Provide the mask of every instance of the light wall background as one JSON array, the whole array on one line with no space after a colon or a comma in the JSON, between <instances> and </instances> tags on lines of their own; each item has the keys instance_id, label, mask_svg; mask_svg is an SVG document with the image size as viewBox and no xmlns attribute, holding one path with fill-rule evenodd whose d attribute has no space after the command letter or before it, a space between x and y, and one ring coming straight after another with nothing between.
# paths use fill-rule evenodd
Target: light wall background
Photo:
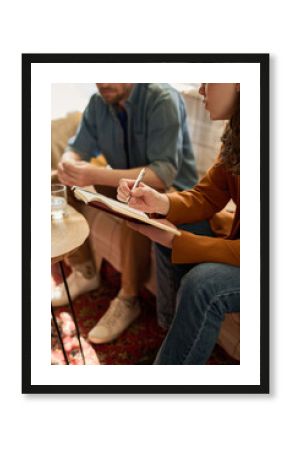
<instances>
[{"instance_id":1,"label":"light wall background","mask_svg":"<svg viewBox=\"0 0 290 450\"><path fill-rule=\"evenodd\" d=\"M51 111L51 115L52 119L57 119L65 116L69 112L78 111L82 112L86 106L90 97L95 93L97 89L95 84L91 83L54 83L51 90L52 94Z\"/></svg>"}]
</instances>

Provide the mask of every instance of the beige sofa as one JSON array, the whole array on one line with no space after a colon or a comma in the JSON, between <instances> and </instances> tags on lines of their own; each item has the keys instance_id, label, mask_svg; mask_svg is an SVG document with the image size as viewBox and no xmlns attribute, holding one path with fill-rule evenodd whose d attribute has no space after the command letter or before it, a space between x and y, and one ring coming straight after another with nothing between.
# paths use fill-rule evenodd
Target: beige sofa
<instances>
[{"instance_id":1,"label":"beige sofa","mask_svg":"<svg viewBox=\"0 0 290 450\"><path fill-rule=\"evenodd\" d=\"M194 89L185 89L182 93L185 101L188 114L188 122L189 126L196 158L199 176L202 176L213 161L220 146L220 137L225 123L219 122L213 122L209 121L207 114L204 110L200 97ZM94 208L89 208L82 204L81 211L88 221L91 230L89 240L96 267L100 268L103 259L109 261L116 270L121 271L120 238L120 222L122 219L107 214ZM80 113L73 113L64 118L52 121L52 169L56 169L56 163L59 159L67 142L68 137L74 134L80 118ZM226 318L222 327L219 339L220 344L234 359L239 359L240 355L240 329L239 314L227 314ZM152 293L156 293L155 261L152 253L150 277L145 285Z\"/></svg>"}]
</instances>

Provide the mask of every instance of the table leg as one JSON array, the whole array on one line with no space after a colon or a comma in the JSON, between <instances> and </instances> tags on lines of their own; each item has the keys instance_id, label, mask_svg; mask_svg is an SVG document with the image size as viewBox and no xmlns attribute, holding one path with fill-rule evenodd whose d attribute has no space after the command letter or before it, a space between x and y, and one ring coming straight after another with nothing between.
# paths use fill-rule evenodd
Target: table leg
<instances>
[{"instance_id":1,"label":"table leg","mask_svg":"<svg viewBox=\"0 0 290 450\"><path fill-rule=\"evenodd\" d=\"M66 353L64 347L61 335L57 322L52 305L51 306L51 312L54 324L54 326L56 330L58 337L62 350L65 360L67 365L69 365L69 361Z\"/></svg>"},{"instance_id":2,"label":"table leg","mask_svg":"<svg viewBox=\"0 0 290 450\"><path fill-rule=\"evenodd\" d=\"M70 294L66 278L62 262L61 260L59 263L63 280L68 298L70 307L72 313L73 319L75 326L77 334L77 336L80 348L82 358L84 366L86 364L85 361L83 350L81 343L79 328L77 322Z\"/></svg>"}]
</instances>

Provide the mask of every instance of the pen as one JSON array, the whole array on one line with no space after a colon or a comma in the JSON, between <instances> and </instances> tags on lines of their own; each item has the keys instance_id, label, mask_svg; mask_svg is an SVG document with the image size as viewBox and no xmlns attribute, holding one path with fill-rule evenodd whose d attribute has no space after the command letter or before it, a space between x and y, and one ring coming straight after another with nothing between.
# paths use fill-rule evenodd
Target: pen
<instances>
[{"instance_id":1,"label":"pen","mask_svg":"<svg viewBox=\"0 0 290 450\"><path fill-rule=\"evenodd\" d=\"M139 185L143 178L145 174L146 168L143 168L140 172L131 190L132 191L139 186ZM131 195L129 195L127 202L128 203L130 201Z\"/></svg>"},{"instance_id":2,"label":"pen","mask_svg":"<svg viewBox=\"0 0 290 450\"><path fill-rule=\"evenodd\" d=\"M146 168L143 168L140 172L131 190L133 190L138 187L143 178L145 174Z\"/></svg>"}]
</instances>

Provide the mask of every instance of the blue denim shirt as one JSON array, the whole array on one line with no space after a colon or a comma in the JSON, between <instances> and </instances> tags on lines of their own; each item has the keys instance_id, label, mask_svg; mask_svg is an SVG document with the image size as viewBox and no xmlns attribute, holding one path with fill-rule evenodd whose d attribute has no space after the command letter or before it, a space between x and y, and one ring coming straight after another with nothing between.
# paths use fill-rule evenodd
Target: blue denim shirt
<instances>
[{"instance_id":1,"label":"blue denim shirt","mask_svg":"<svg viewBox=\"0 0 290 450\"><path fill-rule=\"evenodd\" d=\"M109 104L97 93L92 96L83 114L82 120L76 136L69 140L69 149L77 152L83 160L90 161L91 157L95 156L100 153L104 155L109 165L114 169L124 169L147 166L152 169L168 188L173 185L179 190L191 188L197 181L197 177L194 156L187 126L185 105L180 94L168 84L138 84L134 85L129 97L125 104L127 115L128 130L127 137L127 156L124 144L124 132L113 105Z\"/></svg>"}]
</instances>

